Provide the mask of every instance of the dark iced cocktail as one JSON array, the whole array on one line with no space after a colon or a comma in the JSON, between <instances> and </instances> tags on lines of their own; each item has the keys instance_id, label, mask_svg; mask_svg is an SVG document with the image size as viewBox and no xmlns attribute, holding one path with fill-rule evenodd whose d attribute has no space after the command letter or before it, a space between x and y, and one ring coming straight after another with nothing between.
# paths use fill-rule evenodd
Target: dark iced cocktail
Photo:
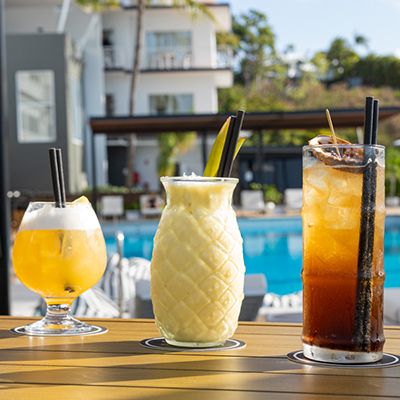
<instances>
[{"instance_id":1,"label":"dark iced cocktail","mask_svg":"<svg viewBox=\"0 0 400 400\"><path fill-rule=\"evenodd\" d=\"M384 147L376 145L325 144L305 147L303 155L303 267L302 276L303 282L304 310L303 347L305 356L314 360L329 362L354 363L374 362L382 358L382 351L384 342L383 327L383 294L384 272L383 265L385 208L384 203Z\"/></svg>"}]
</instances>

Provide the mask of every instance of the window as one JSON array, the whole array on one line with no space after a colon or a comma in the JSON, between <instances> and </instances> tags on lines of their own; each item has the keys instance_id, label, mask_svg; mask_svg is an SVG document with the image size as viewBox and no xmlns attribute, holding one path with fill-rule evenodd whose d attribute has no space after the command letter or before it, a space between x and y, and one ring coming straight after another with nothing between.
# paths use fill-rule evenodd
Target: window
<instances>
[{"instance_id":1,"label":"window","mask_svg":"<svg viewBox=\"0 0 400 400\"><path fill-rule=\"evenodd\" d=\"M114 30L110 29L104 29L102 33L102 45L105 46L112 46L114 42L113 37L114 39Z\"/></svg>"},{"instance_id":2,"label":"window","mask_svg":"<svg viewBox=\"0 0 400 400\"><path fill-rule=\"evenodd\" d=\"M72 135L75 140L82 142L83 140L83 125L84 121L83 110L83 103L81 83L81 69L79 63L71 63L69 67L69 80L70 88L69 97L71 111L72 121L72 128L73 130Z\"/></svg>"},{"instance_id":3,"label":"window","mask_svg":"<svg viewBox=\"0 0 400 400\"><path fill-rule=\"evenodd\" d=\"M193 94L179 94L177 95L150 95L150 114L154 115L173 114L187 114L193 112Z\"/></svg>"},{"instance_id":4,"label":"window","mask_svg":"<svg viewBox=\"0 0 400 400\"><path fill-rule=\"evenodd\" d=\"M168 32L147 32L146 37L147 63L147 67L153 69L165 69L190 68L192 64L192 39L190 31L170 31Z\"/></svg>"},{"instance_id":5,"label":"window","mask_svg":"<svg viewBox=\"0 0 400 400\"><path fill-rule=\"evenodd\" d=\"M115 113L115 99L113 94L106 94L106 116L113 116Z\"/></svg>"},{"instance_id":6,"label":"window","mask_svg":"<svg viewBox=\"0 0 400 400\"><path fill-rule=\"evenodd\" d=\"M109 29L107 29L102 31L102 41L104 58L104 62L105 68L113 68L118 66L116 63L116 55L117 57L114 41L114 31Z\"/></svg>"},{"instance_id":7,"label":"window","mask_svg":"<svg viewBox=\"0 0 400 400\"><path fill-rule=\"evenodd\" d=\"M22 143L53 142L56 138L55 115L54 73L50 70L36 70L34 71L18 71L16 74L16 95L17 117L17 131L18 141Z\"/></svg>"}]
</instances>

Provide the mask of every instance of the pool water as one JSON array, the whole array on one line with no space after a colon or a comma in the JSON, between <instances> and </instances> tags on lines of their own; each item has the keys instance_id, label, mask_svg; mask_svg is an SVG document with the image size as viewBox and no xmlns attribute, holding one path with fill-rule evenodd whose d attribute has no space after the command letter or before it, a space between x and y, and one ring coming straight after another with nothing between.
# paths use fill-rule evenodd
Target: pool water
<instances>
[{"instance_id":1,"label":"pool water","mask_svg":"<svg viewBox=\"0 0 400 400\"><path fill-rule=\"evenodd\" d=\"M302 230L300 216L291 218L267 219L238 219L239 225L244 241L244 256L247 273L262 273L266 275L268 284L268 291L279 294L286 294L301 290L302 244ZM125 234L124 253L125 257L143 257L147 259L151 259L153 244L153 239L159 221L146 221L142 222L107 224L103 226L108 253L116 251L115 231L120 230ZM400 217L387 217L385 227L385 268L386 274L385 287L400 287Z\"/></svg>"}]
</instances>

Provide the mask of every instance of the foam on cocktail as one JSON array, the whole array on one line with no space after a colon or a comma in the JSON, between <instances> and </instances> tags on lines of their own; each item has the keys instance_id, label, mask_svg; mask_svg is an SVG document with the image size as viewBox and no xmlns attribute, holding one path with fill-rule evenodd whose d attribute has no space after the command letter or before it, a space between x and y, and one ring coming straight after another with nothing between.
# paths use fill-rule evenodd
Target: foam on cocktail
<instances>
[{"instance_id":1,"label":"foam on cocktail","mask_svg":"<svg viewBox=\"0 0 400 400\"><path fill-rule=\"evenodd\" d=\"M57 208L50 203L42 208L25 214L21 223L20 230L90 230L99 229L100 225L95 213L88 203L80 203L68 205L66 208Z\"/></svg>"}]
</instances>

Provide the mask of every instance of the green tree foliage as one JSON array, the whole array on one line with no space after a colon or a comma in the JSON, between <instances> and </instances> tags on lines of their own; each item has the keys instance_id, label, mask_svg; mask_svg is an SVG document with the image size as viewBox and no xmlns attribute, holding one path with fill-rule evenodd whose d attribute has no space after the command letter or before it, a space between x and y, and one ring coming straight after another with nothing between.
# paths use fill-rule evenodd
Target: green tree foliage
<instances>
[{"instance_id":1,"label":"green tree foliage","mask_svg":"<svg viewBox=\"0 0 400 400\"><path fill-rule=\"evenodd\" d=\"M98 12L104 10L104 9L113 8L119 7L121 1L117 0L76 0L77 3L83 7L88 9L91 11Z\"/></svg>"},{"instance_id":2,"label":"green tree foliage","mask_svg":"<svg viewBox=\"0 0 400 400\"><path fill-rule=\"evenodd\" d=\"M362 47L366 49L370 48L369 47L369 40L363 35L359 34L355 34L354 38L354 42L356 46Z\"/></svg>"},{"instance_id":3,"label":"green tree foliage","mask_svg":"<svg viewBox=\"0 0 400 400\"><path fill-rule=\"evenodd\" d=\"M238 17L233 19L233 33L237 36L236 45L233 50L235 54L239 57L240 63L240 70L238 71L237 80L242 83L247 87L258 80L262 79L265 75L268 69L268 64L273 65L274 57L276 53L275 44L275 36L265 14L255 10L251 10L246 14L242 14Z\"/></svg>"},{"instance_id":4,"label":"green tree foliage","mask_svg":"<svg viewBox=\"0 0 400 400\"><path fill-rule=\"evenodd\" d=\"M233 112L241 107L250 112L265 111L336 108L359 108L363 106L366 96L373 95L381 100L381 105L400 105L400 96L396 88L400 86L400 60L394 57L386 57L371 55L360 57L350 43L342 38L335 38L325 51L318 51L307 60L315 69L310 72L305 72L293 82L287 76L287 67L284 55L279 54L275 46L275 36L266 16L259 12L253 10L234 19L233 29L236 42L232 43L236 56L236 63L239 67L238 76L242 77L233 87L219 90L219 108L221 112ZM274 132L263 132L263 142L267 144L303 144L306 139L319 132L286 131L278 133ZM380 126L380 143L390 144L396 136L399 118L393 118ZM354 45L366 48L369 40L358 33L354 38ZM346 78L359 77L368 85L349 87ZM339 134L355 141L356 137L355 130L339 130ZM324 83L329 74L338 82L327 87ZM267 75L268 68L274 62L276 74ZM254 144L255 138L247 140L247 145ZM252 73L248 73L248 64L254 64L251 69ZM285 53L291 52L293 48L289 47ZM249 81L244 85L245 75Z\"/></svg>"},{"instance_id":5,"label":"green tree foliage","mask_svg":"<svg viewBox=\"0 0 400 400\"><path fill-rule=\"evenodd\" d=\"M360 34L356 34L352 43L342 38L336 38L328 45L326 50L316 52L306 62L314 68L304 71L295 80L288 77L287 55L294 50L290 46L280 55L275 46L275 36L266 16L253 10L234 19L233 28L234 35L220 40L232 46L236 59L235 63L238 67L236 83L233 87L219 90L219 107L221 112L231 113L240 108L245 108L248 112L267 111L286 111L303 109L316 109L359 108L363 107L366 96L373 96L380 99L381 106L400 106L400 59L393 56L381 56L373 54L360 55L356 50L368 51L368 39ZM400 117L394 117L380 124L379 135L379 143L387 145L386 168L386 186L389 194L400 194L400 149L391 147L393 140L399 137ZM300 146L316 135L322 133L329 134L328 123L325 130L305 130L265 131L253 136L244 143L248 146L257 145L261 139L264 145ZM335 129L338 135L352 142L358 141L355 129ZM363 85L354 86L355 80ZM330 81L329 87L325 84ZM333 125L335 120L333 113Z\"/></svg>"},{"instance_id":6,"label":"green tree foliage","mask_svg":"<svg viewBox=\"0 0 400 400\"><path fill-rule=\"evenodd\" d=\"M325 51L317 51L313 56L310 61L314 66L316 69L316 78L320 80L325 79L323 78L327 76L329 70L330 64Z\"/></svg>"},{"instance_id":7,"label":"green tree foliage","mask_svg":"<svg viewBox=\"0 0 400 400\"><path fill-rule=\"evenodd\" d=\"M194 145L197 135L192 132L187 133L167 133L159 135L158 139L160 152L158 160L158 170L159 176L171 176L175 175L175 171L177 160L178 155L183 154L189 150Z\"/></svg>"},{"instance_id":8,"label":"green tree foliage","mask_svg":"<svg viewBox=\"0 0 400 400\"><path fill-rule=\"evenodd\" d=\"M385 186L387 195L392 196L400 194L400 149L397 147L390 147L386 149L385 159L386 157L386 179Z\"/></svg>"},{"instance_id":9,"label":"green tree foliage","mask_svg":"<svg viewBox=\"0 0 400 400\"><path fill-rule=\"evenodd\" d=\"M360 59L359 55L355 52L351 45L345 39L341 38L334 39L329 48L326 52L326 57L329 62L329 67L328 72L334 80L339 80L351 74L355 66Z\"/></svg>"},{"instance_id":10,"label":"green tree foliage","mask_svg":"<svg viewBox=\"0 0 400 400\"><path fill-rule=\"evenodd\" d=\"M380 87L385 86L396 88L400 88L400 59L394 56L379 56L371 54L359 60L353 71L353 75L361 78L363 83L362 84Z\"/></svg>"}]
</instances>

